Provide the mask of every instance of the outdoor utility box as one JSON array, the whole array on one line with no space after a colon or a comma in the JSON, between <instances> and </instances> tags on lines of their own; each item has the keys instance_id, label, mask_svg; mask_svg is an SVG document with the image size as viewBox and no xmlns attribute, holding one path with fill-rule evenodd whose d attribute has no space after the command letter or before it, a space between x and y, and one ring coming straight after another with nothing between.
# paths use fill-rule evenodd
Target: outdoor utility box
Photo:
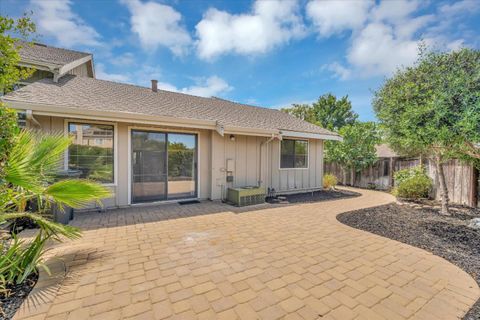
<instances>
[{"instance_id":1,"label":"outdoor utility box","mask_svg":"<svg viewBox=\"0 0 480 320\"><path fill-rule=\"evenodd\" d=\"M227 159L226 162L226 171L229 172L234 172L235 170L235 163L233 159Z\"/></svg>"},{"instance_id":2,"label":"outdoor utility box","mask_svg":"<svg viewBox=\"0 0 480 320\"><path fill-rule=\"evenodd\" d=\"M260 187L244 187L240 188L228 188L227 197L227 201L237 206L245 206L264 203L266 195L265 193L265 189Z\"/></svg>"}]
</instances>

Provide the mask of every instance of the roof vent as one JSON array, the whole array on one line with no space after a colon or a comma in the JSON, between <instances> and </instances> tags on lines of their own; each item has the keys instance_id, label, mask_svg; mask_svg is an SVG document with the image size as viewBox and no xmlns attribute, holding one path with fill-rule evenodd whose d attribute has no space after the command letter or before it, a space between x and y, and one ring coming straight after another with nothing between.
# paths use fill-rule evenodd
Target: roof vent
<instances>
[{"instance_id":1,"label":"roof vent","mask_svg":"<svg viewBox=\"0 0 480 320\"><path fill-rule=\"evenodd\" d=\"M158 90L158 80L151 80L151 88L153 92L157 92Z\"/></svg>"}]
</instances>

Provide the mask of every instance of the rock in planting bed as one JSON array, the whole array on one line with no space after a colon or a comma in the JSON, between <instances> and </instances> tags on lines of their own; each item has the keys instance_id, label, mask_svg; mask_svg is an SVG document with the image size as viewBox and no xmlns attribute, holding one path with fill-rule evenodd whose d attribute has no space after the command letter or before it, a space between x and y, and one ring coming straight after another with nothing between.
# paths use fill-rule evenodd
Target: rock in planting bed
<instances>
[{"instance_id":1,"label":"rock in planting bed","mask_svg":"<svg viewBox=\"0 0 480 320\"><path fill-rule=\"evenodd\" d=\"M394 204L389 204L381 206L344 213L337 216L337 220L349 226L374 233L392 239L421 248L441 257L460 267L468 273L480 284L480 230L468 227L470 219L480 216L480 211L475 209L454 208L451 216L440 215L438 207L420 205ZM480 319L480 299L464 317L465 320Z\"/></svg>"}]
</instances>

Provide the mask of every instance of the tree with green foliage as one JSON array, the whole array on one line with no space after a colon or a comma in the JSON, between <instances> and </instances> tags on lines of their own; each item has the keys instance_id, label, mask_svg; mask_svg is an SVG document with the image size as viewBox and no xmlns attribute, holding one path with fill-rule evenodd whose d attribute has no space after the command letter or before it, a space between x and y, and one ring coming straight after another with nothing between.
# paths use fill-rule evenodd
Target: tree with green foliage
<instances>
[{"instance_id":1,"label":"tree with green foliage","mask_svg":"<svg viewBox=\"0 0 480 320\"><path fill-rule=\"evenodd\" d=\"M374 109L382 127L386 139L395 151L402 154L431 157L436 165L439 181L442 204L442 214L448 214L448 204L449 200L443 165L447 160L455 157L472 158L478 153L480 140L480 50L464 49L450 53L427 51L421 48L419 58L413 66L398 70L391 78L387 79L381 88L375 94L373 102Z\"/></svg>"},{"instance_id":2,"label":"tree with green foliage","mask_svg":"<svg viewBox=\"0 0 480 320\"><path fill-rule=\"evenodd\" d=\"M330 130L337 131L345 125L353 124L357 120L358 116L352 109L352 105L347 95L339 99L331 93L323 95L315 102L310 105L308 104L293 104L292 107L283 109L281 110L303 120L310 122Z\"/></svg>"},{"instance_id":3,"label":"tree with green foliage","mask_svg":"<svg viewBox=\"0 0 480 320\"><path fill-rule=\"evenodd\" d=\"M17 19L0 16L0 94L10 92L19 81L30 77L34 70L28 68L18 67L20 56L18 52L18 39L22 39L26 40L34 34L36 29L29 16L25 15ZM0 179L1 181L4 164L6 160L7 152L11 147L15 136L19 130L17 126L17 116L15 111L8 108L0 101Z\"/></svg>"},{"instance_id":4,"label":"tree with green foliage","mask_svg":"<svg viewBox=\"0 0 480 320\"><path fill-rule=\"evenodd\" d=\"M338 163L345 172L350 172L350 185L354 186L356 173L374 164L377 160L376 150L375 146L380 142L380 135L377 126L374 122L355 122L354 124L350 124L342 127L338 133L343 137L343 141L326 141L326 154L325 152L326 161Z\"/></svg>"},{"instance_id":5,"label":"tree with green foliage","mask_svg":"<svg viewBox=\"0 0 480 320\"><path fill-rule=\"evenodd\" d=\"M6 93L12 90L14 85L19 81L30 77L34 70L30 68L19 67L20 58L19 49L19 39L27 40L35 34L36 30L35 25L27 14L25 14L21 17L16 19L4 16L0 16L0 71L0 92Z\"/></svg>"}]
</instances>

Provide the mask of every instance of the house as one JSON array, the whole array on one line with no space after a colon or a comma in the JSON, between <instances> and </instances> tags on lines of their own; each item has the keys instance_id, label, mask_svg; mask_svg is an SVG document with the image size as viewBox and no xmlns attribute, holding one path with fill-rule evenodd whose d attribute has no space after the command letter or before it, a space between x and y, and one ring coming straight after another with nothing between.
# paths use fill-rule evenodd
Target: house
<instances>
[{"instance_id":1,"label":"house","mask_svg":"<svg viewBox=\"0 0 480 320\"><path fill-rule=\"evenodd\" d=\"M228 187L258 186L273 189L278 193L302 192L321 189L323 173L323 141L342 139L336 134L277 110L252 106L213 97L207 98L157 89L157 81L153 80L150 88L95 79L92 54L35 44L21 49L22 65L33 66L39 70L29 84L2 97L8 106L24 112L27 126L50 132L62 131L74 139L65 157L65 168L78 171L81 177L96 180L111 187L115 196L105 201L107 208L140 203L189 199L224 199Z\"/></svg>"}]
</instances>

